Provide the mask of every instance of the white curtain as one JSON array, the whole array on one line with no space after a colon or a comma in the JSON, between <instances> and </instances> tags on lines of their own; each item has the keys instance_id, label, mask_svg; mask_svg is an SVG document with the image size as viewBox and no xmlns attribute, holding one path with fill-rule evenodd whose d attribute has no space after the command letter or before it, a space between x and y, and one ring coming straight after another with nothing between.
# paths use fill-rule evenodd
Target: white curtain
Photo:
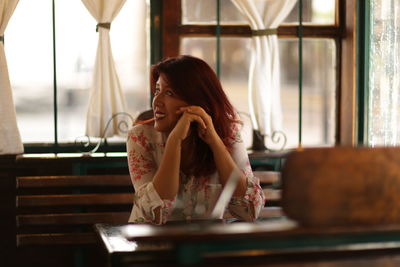
<instances>
[{"instance_id":1,"label":"white curtain","mask_svg":"<svg viewBox=\"0 0 400 267\"><path fill-rule=\"evenodd\" d=\"M4 48L4 43L0 40L0 154L19 154L23 153L23 147L16 120L16 114L13 99L11 86L8 71ZM4 36L4 33L9 20L13 13L17 5L19 0L0 0L0 36Z\"/></svg>"},{"instance_id":2,"label":"white curtain","mask_svg":"<svg viewBox=\"0 0 400 267\"><path fill-rule=\"evenodd\" d=\"M253 47L251 63L249 73L249 81L248 85L250 113L252 120L253 128L260 131L263 135L271 135L272 132L282 130L282 110L280 96L280 67L278 39L276 34L260 35L253 35L252 39L253 43ZM247 20L252 30L276 29L283 21L292 9L297 0L231 0L241 13Z\"/></svg>"},{"instance_id":3,"label":"white curtain","mask_svg":"<svg viewBox=\"0 0 400 267\"><path fill-rule=\"evenodd\" d=\"M110 43L109 28L99 25L98 30L99 34L99 38L95 64L94 69L93 84L91 88L88 111L87 114L86 133L88 136L101 137L108 137L120 134L118 127L121 117L115 117L105 133L104 132L108 121L117 113L126 111L126 102L120 84L118 76L116 71ZM127 0L81 0L98 23L111 23Z\"/></svg>"}]
</instances>

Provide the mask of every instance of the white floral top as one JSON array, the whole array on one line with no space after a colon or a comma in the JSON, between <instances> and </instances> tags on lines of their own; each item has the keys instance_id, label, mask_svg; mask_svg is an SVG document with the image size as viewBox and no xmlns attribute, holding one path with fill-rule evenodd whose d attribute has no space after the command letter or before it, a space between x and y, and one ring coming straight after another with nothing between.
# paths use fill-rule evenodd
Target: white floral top
<instances>
[{"instance_id":1,"label":"white floral top","mask_svg":"<svg viewBox=\"0 0 400 267\"><path fill-rule=\"evenodd\" d=\"M165 134L156 131L152 126L146 125L136 125L129 131L127 143L128 162L131 179L135 190L135 195L133 208L128 222L142 223L163 224L168 221L179 220L193 220L202 218L212 210L217 199L221 191L222 187L219 181L217 172L209 176L203 177L186 176L181 172L181 182L178 194L173 201L161 199L153 186L152 179L161 161L165 146L166 138ZM253 176L246 150L237 130L237 135L234 139L233 148L231 154L234 161L247 177L247 190L244 198L232 198L228 206L228 210L233 217L247 221L252 221L256 219L265 202L264 195L257 178ZM155 209L161 208L161 216L155 216Z\"/></svg>"}]
</instances>

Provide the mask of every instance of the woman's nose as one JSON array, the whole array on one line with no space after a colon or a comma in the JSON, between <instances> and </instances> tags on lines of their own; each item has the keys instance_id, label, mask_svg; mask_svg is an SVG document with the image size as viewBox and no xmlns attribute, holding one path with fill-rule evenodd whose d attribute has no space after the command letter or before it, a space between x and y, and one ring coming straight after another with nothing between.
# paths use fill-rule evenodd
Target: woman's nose
<instances>
[{"instance_id":1,"label":"woman's nose","mask_svg":"<svg viewBox=\"0 0 400 267\"><path fill-rule=\"evenodd\" d=\"M153 106L158 106L162 105L162 96L161 98L159 93L158 95L154 96L153 101Z\"/></svg>"}]
</instances>

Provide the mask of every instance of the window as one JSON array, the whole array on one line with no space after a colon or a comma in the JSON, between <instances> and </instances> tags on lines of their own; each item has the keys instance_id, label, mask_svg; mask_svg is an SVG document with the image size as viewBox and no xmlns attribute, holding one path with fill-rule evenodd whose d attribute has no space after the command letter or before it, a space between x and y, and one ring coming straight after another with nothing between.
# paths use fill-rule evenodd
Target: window
<instances>
[{"instance_id":1,"label":"window","mask_svg":"<svg viewBox=\"0 0 400 267\"><path fill-rule=\"evenodd\" d=\"M96 23L80 0L46 0L40 1L20 0L6 30L5 46L20 131L24 144L54 144L56 137L61 144L73 144L77 138L83 135L88 101L88 88L91 83L93 67L97 44ZM147 15L160 7L162 15L160 36L161 51L156 50L159 43L153 41L156 21L152 21L152 63L164 57L186 53L204 58L211 66L220 67L221 81L230 98L241 114L244 122L244 136L247 146L251 146L251 124L248 116L247 89L248 70L251 47L251 31L230 0L220 0L220 27L217 27L217 0L185 0L149 1L152 5L149 13L146 0L128 0L112 24L110 33L114 58L121 83L124 89L130 113L133 117L150 106L150 97L147 83L149 50L147 40L148 32ZM340 113L338 100L341 94L340 71L342 27L341 21L345 0L303 0L303 36L302 83L303 100L301 133L303 144L309 146L332 145L338 142ZM286 148L297 147L299 138L298 39L298 7L296 6L278 30L280 46L282 97L284 120L284 131L288 139ZM53 11L55 30L55 49L53 52ZM220 40L221 53L217 59L217 40ZM216 29L220 29L220 39L216 38ZM57 101L53 95L53 91L57 91ZM34 7L35 15L30 12Z\"/></svg>"},{"instance_id":2,"label":"window","mask_svg":"<svg viewBox=\"0 0 400 267\"><path fill-rule=\"evenodd\" d=\"M168 36L168 41L163 42L163 53L164 57L182 54L191 54L205 59L217 71L220 67L220 77L224 88L234 105L239 111L244 122L244 137L247 147L251 145L252 141L250 121L248 117L249 109L247 101L247 85L249 62L251 47L250 29L240 14L230 0L220 0L220 27L217 26L217 0L174 0L163 2L163 31L164 41ZM342 1L310 0L303 0L303 32L302 49L303 53L302 70L303 74L302 79L303 104L302 113L302 142L304 146L317 146L334 145L338 140L338 99L340 56L340 42L339 5ZM283 109L283 130L287 137L286 148L298 147L299 137L299 82L298 67L299 63L298 50L298 3L278 30L280 50L281 74L281 94ZM220 30L220 58L217 58L217 30ZM265 139L267 147L274 147L270 139Z\"/></svg>"},{"instance_id":3,"label":"window","mask_svg":"<svg viewBox=\"0 0 400 267\"><path fill-rule=\"evenodd\" d=\"M5 36L5 46L17 114L18 124L22 139L25 144L30 143L53 144L57 135L59 143L73 144L85 131L86 112L92 78L98 39L98 35L95 30L97 23L80 0L44 0L38 1L20 0L7 28ZM123 7L111 25L110 38L115 63L121 84L127 101L129 113L134 117L140 112L149 108L148 69L147 28L147 5L145 0L128 0ZM55 53L53 58L53 11L52 6L54 2L55 32ZM53 91L57 91L57 99L54 103ZM57 116L57 131L55 132L55 116ZM125 142L122 138L111 138L121 142ZM57 108L57 114L54 113L54 104Z\"/></svg>"}]
</instances>

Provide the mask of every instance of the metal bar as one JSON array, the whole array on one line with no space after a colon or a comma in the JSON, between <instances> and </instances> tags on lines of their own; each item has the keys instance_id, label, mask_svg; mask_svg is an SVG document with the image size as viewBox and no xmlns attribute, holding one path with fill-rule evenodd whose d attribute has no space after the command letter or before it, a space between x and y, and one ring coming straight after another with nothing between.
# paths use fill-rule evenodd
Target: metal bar
<instances>
[{"instance_id":1,"label":"metal bar","mask_svg":"<svg viewBox=\"0 0 400 267\"><path fill-rule=\"evenodd\" d=\"M52 0L52 24L53 44L53 99L54 119L54 145L55 153L57 153L58 147L58 122L57 91L57 82L56 51L56 42L55 21L55 2L56 1Z\"/></svg>"},{"instance_id":2,"label":"metal bar","mask_svg":"<svg viewBox=\"0 0 400 267\"><path fill-rule=\"evenodd\" d=\"M357 59L357 83L356 89L357 91L357 107L358 111L357 118L358 122L357 127L357 144L363 145L368 143L368 128L369 86L369 71L370 33L370 0L364 1L357 1L357 35L356 37L357 47L359 51L356 55Z\"/></svg>"},{"instance_id":3,"label":"metal bar","mask_svg":"<svg viewBox=\"0 0 400 267\"><path fill-rule=\"evenodd\" d=\"M298 66L299 78L298 76L299 97L299 116L298 143L298 147L301 148L302 146L302 97L303 99L302 93L303 89L302 86L302 78L303 74L302 63L303 61L302 57L302 53L303 23L303 12L302 8L303 2L302 0L299 0L298 10L299 14L298 38L298 55L299 59Z\"/></svg>"},{"instance_id":4,"label":"metal bar","mask_svg":"<svg viewBox=\"0 0 400 267\"><path fill-rule=\"evenodd\" d=\"M160 61L163 59L162 51L162 8L163 2L158 0L151 0L150 3L150 40L151 46L150 63L155 64Z\"/></svg>"},{"instance_id":5,"label":"metal bar","mask_svg":"<svg viewBox=\"0 0 400 267\"><path fill-rule=\"evenodd\" d=\"M217 21L216 28L216 73L219 78L220 78L221 72L221 63L220 65L221 57L221 34L220 15L220 0L217 0L216 3L216 23Z\"/></svg>"},{"instance_id":6,"label":"metal bar","mask_svg":"<svg viewBox=\"0 0 400 267\"><path fill-rule=\"evenodd\" d=\"M54 146L53 144L39 143L30 143L24 144L25 152L26 154L45 153L55 153ZM96 151L96 153L113 152L122 152L126 153L126 144L122 143L117 143L113 144L109 144L106 152L102 144ZM72 143L62 143L57 146L57 153L81 153L78 146ZM97 145L95 144L90 144L86 149L90 151Z\"/></svg>"}]
</instances>

